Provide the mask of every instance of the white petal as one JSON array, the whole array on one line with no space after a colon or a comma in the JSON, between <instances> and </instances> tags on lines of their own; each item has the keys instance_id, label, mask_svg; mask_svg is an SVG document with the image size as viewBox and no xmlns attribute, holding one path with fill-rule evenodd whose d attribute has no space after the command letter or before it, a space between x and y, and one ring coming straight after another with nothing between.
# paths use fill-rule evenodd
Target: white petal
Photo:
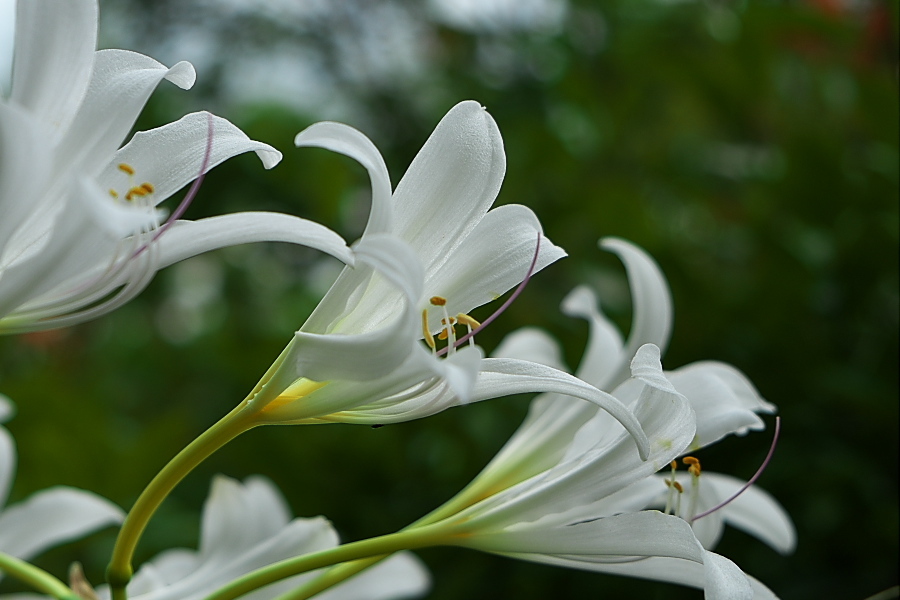
<instances>
[{"instance_id":1,"label":"white petal","mask_svg":"<svg viewBox=\"0 0 900 600\"><path fill-rule=\"evenodd\" d=\"M30 0L17 3L13 75L10 100L26 108L42 122L58 131L64 131L71 121L88 87L97 35L98 10L96 0L63 2L52 0Z\"/></svg>"},{"instance_id":2,"label":"white petal","mask_svg":"<svg viewBox=\"0 0 900 600\"><path fill-rule=\"evenodd\" d=\"M102 50L96 52L91 81L83 103L70 128L60 145L58 155L65 161L65 165L78 165L81 175L96 176L106 165L130 130L149 96L161 80L167 79L182 87L190 87L195 76L193 68L189 63L178 63L170 69L147 56L123 50Z\"/></svg>"},{"instance_id":3,"label":"white petal","mask_svg":"<svg viewBox=\"0 0 900 600\"><path fill-rule=\"evenodd\" d=\"M260 477L249 479L243 484L233 479L219 475L214 478L210 493L204 505L201 530L200 553L203 560L210 560L217 555L231 557L244 549L265 541L283 529L291 519L290 513L282 496L272 483Z\"/></svg>"},{"instance_id":4,"label":"white petal","mask_svg":"<svg viewBox=\"0 0 900 600\"><path fill-rule=\"evenodd\" d=\"M355 159L368 171L372 188L372 204L365 234L384 233L390 232L393 225L393 211L391 197L391 184L387 168L380 153L371 141L363 134L357 130L344 124L331 122L323 122L314 124L297 134L294 141L295 145L325 148L345 155Z\"/></svg>"},{"instance_id":5,"label":"white petal","mask_svg":"<svg viewBox=\"0 0 900 600\"><path fill-rule=\"evenodd\" d=\"M552 392L586 400L597 405L622 424L633 438L641 457L647 457L649 449L649 442L635 416L614 397L593 387L569 374L535 363L510 359L485 359L482 364L482 375L477 382L474 396L476 400L492 398L519 393L540 392Z\"/></svg>"},{"instance_id":6,"label":"white petal","mask_svg":"<svg viewBox=\"0 0 900 600\"><path fill-rule=\"evenodd\" d=\"M14 441L9 433L4 427L0 426L0 513L6 501L10 490L15 472L16 464L16 453ZM6 551L1 545L0 551ZM4 406L0 403L0 411ZM9 413L5 415L0 415L6 417Z\"/></svg>"},{"instance_id":7,"label":"white petal","mask_svg":"<svg viewBox=\"0 0 900 600\"><path fill-rule=\"evenodd\" d=\"M626 267L633 300L633 310L632 325L624 352L625 359L616 373L611 377L610 384L615 385L627 379L629 373L628 360L640 346L650 343L656 345L664 352L668 344L672 326L672 299L667 283L657 264L645 251L626 241L616 238L603 238L600 243L600 247L617 254Z\"/></svg>"},{"instance_id":8,"label":"white petal","mask_svg":"<svg viewBox=\"0 0 900 600\"><path fill-rule=\"evenodd\" d=\"M704 590L706 600L752 600L754 593L749 581L740 569L730 560L720 555L707 551L703 559L705 578Z\"/></svg>"},{"instance_id":9,"label":"white petal","mask_svg":"<svg viewBox=\"0 0 900 600\"><path fill-rule=\"evenodd\" d=\"M60 543L81 537L98 529L121 522L124 517L123 511L109 502L90 492L64 487L54 487L34 494L24 501L8 508L0 516L0 549L14 556L26 559Z\"/></svg>"},{"instance_id":10,"label":"white petal","mask_svg":"<svg viewBox=\"0 0 900 600\"><path fill-rule=\"evenodd\" d=\"M711 362L697 362L666 374L677 389L689 399L697 415L697 438L693 445L697 448L711 444L730 434L744 435L750 430L763 430L766 424L755 413L760 412L773 412L775 407L764 401L747 378L735 368L723 363Z\"/></svg>"},{"instance_id":11,"label":"white petal","mask_svg":"<svg viewBox=\"0 0 900 600\"><path fill-rule=\"evenodd\" d=\"M625 352L623 340L618 330L598 309L597 298L593 291L585 286L579 286L572 290L563 301L561 308L563 313L569 316L584 318L589 322L590 327L589 340L576 373L578 377L601 389L612 389L615 377L623 362L630 359Z\"/></svg>"},{"instance_id":12,"label":"white petal","mask_svg":"<svg viewBox=\"0 0 900 600\"><path fill-rule=\"evenodd\" d=\"M421 295L423 276L420 263L404 243L390 236L375 234L365 238L355 248L357 269L375 268L376 274L388 280L397 290L396 299L403 304L395 305L396 310L392 320L380 328L360 333L313 333L302 329L297 332L284 359L281 376L304 377L317 381L337 380L365 381L386 375L398 367L407 357L419 335L419 317L416 313L415 304Z\"/></svg>"},{"instance_id":13,"label":"white petal","mask_svg":"<svg viewBox=\"0 0 900 600\"><path fill-rule=\"evenodd\" d=\"M49 179L51 165L47 157L50 151L48 131L26 112L14 106L0 102L0 213L3 217L0 221L0 279L3 267L11 261L8 252L15 252L8 246L17 228L21 227L36 206Z\"/></svg>"},{"instance_id":14,"label":"white petal","mask_svg":"<svg viewBox=\"0 0 900 600\"><path fill-rule=\"evenodd\" d=\"M118 240L145 231L155 228L161 222L165 215L163 211L141 204L115 200L108 193L99 188L93 179L84 177L79 179L73 193L79 197L79 203L88 214L88 219L101 228L112 238Z\"/></svg>"},{"instance_id":15,"label":"white petal","mask_svg":"<svg viewBox=\"0 0 900 600\"><path fill-rule=\"evenodd\" d=\"M116 190L122 198L132 186L148 182L154 187L153 198L157 204L167 198L187 184L198 177L205 156L209 133L210 120L212 120L212 145L207 171L231 157L253 150L267 169L274 167L281 159L281 153L267 144L252 140L237 127L225 119L203 112L189 114L174 122L148 131L137 132L125 146L118 150L110 163L106 165L98 180L104 189ZM132 178L117 166L123 163L131 166L135 173Z\"/></svg>"},{"instance_id":16,"label":"white petal","mask_svg":"<svg viewBox=\"0 0 900 600\"><path fill-rule=\"evenodd\" d=\"M560 347L557 340L542 330L534 327L524 327L507 334L491 355L496 358L510 358L539 363L563 371L568 371L563 361Z\"/></svg>"},{"instance_id":17,"label":"white petal","mask_svg":"<svg viewBox=\"0 0 900 600\"><path fill-rule=\"evenodd\" d=\"M432 272L450 256L453 250L477 224L496 198L505 174L506 162L501 135L492 117L476 101L465 101L454 106L440 122L413 161L397 187L393 198L396 223L395 233L410 244L421 258L427 272Z\"/></svg>"},{"instance_id":18,"label":"white petal","mask_svg":"<svg viewBox=\"0 0 900 600\"><path fill-rule=\"evenodd\" d=\"M726 522L760 539L782 554L792 553L796 544L796 532L790 517L781 505L767 492L758 486L752 485L733 501L720 510ZM724 474L704 472L701 477L701 486L713 485L722 500L729 498L744 486L746 482Z\"/></svg>"},{"instance_id":19,"label":"white petal","mask_svg":"<svg viewBox=\"0 0 900 600\"><path fill-rule=\"evenodd\" d=\"M314 248L337 258L347 264L353 264L354 258L351 250L337 233L318 223L287 214L262 212L243 212L207 218L194 221L177 221L158 238L159 254L158 269L211 250L240 244L265 241L290 243Z\"/></svg>"},{"instance_id":20,"label":"white petal","mask_svg":"<svg viewBox=\"0 0 900 600\"><path fill-rule=\"evenodd\" d=\"M657 382L654 373L647 372L641 373L642 368L649 370L655 354L658 365L658 349L648 345L639 354L651 355L635 369L635 376L640 374L646 385L632 415L626 408L630 418L638 420L638 425L649 439L644 447L650 450L644 461L635 450L635 441L630 431L619 430L618 435L576 455L570 451L562 462L546 471L514 487L497 493L471 508L472 525L495 527L500 523L535 520L547 514L562 514L577 506L593 503L651 475L675 458L687 445L694 436L694 416L687 401L663 382ZM661 367L655 367L661 378Z\"/></svg>"},{"instance_id":21,"label":"white petal","mask_svg":"<svg viewBox=\"0 0 900 600\"><path fill-rule=\"evenodd\" d=\"M458 544L498 553L565 555L569 557L579 556L589 562L593 559L602 560L609 557L664 556L699 561L703 561L703 552L687 523L681 519L655 511L634 512L588 521L552 527L543 527L538 523L531 524L527 523L500 531L484 533L474 531L462 539Z\"/></svg>"},{"instance_id":22,"label":"white petal","mask_svg":"<svg viewBox=\"0 0 900 600\"><path fill-rule=\"evenodd\" d=\"M542 235L539 221L531 210L521 205L505 205L488 212L467 237L458 241L452 255L443 256L439 266L426 267L425 297L440 296L447 299L446 308L450 315L468 312L499 297L524 279L532 262L540 235L540 252L534 273L567 255L564 251ZM440 311L432 311L431 327L434 332L440 329Z\"/></svg>"}]
</instances>

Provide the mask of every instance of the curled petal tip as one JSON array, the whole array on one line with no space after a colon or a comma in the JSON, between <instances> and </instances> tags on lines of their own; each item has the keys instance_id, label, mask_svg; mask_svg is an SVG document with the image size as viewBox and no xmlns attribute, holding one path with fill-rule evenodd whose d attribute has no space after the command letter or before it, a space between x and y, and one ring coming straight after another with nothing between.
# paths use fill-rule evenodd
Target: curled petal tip
<instances>
[{"instance_id":1,"label":"curled petal tip","mask_svg":"<svg viewBox=\"0 0 900 600\"><path fill-rule=\"evenodd\" d=\"M196 83L196 71L194 67L190 62L184 61L180 61L171 67L165 77L168 80L180 88L186 90L191 88Z\"/></svg>"}]
</instances>

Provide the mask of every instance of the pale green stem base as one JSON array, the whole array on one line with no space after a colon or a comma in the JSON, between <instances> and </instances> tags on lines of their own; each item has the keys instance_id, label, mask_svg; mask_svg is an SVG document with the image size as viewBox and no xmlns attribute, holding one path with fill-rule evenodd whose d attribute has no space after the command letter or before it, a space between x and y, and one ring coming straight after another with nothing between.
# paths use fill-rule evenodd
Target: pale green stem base
<instances>
[{"instance_id":1,"label":"pale green stem base","mask_svg":"<svg viewBox=\"0 0 900 600\"><path fill-rule=\"evenodd\" d=\"M119 532L109 565L106 573L113 600L127 600L125 589L133 574L132 560L135 549L148 523L160 505L179 482L198 465L217 450L242 433L256 426L253 412L245 411L245 404L240 405L188 445L165 466L153 479L144 490L128 514Z\"/></svg>"},{"instance_id":2,"label":"pale green stem base","mask_svg":"<svg viewBox=\"0 0 900 600\"><path fill-rule=\"evenodd\" d=\"M379 560L398 551L452 543L452 537L445 528L429 527L422 527L351 543L289 559L265 567L236 580L208 596L204 600L234 600L242 595L289 577L336 564L375 558ZM293 591L277 600L285 600L304 596L295 596ZM349 573L344 577L336 580L335 583L353 574Z\"/></svg>"},{"instance_id":3,"label":"pale green stem base","mask_svg":"<svg viewBox=\"0 0 900 600\"><path fill-rule=\"evenodd\" d=\"M20 559L4 553L0 552L0 571L32 587L39 592L50 595L59 600L79 600L72 590L58 579L45 571Z\"/></svg>"}]
</instances>

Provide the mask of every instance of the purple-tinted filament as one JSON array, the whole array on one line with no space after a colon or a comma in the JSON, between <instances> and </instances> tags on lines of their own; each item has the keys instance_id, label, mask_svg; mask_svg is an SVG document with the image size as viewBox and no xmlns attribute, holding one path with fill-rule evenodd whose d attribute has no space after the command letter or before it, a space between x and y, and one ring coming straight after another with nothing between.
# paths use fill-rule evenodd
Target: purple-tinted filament
<instances>
[{"instance_id":1,"label":"purple-tinted filament","mask_svg":"<svg viewBox=\"0 0 900 600\"><path fill-rule=\"evenodd\" d=\"M534 254L528 270L524 278L507 300L492 314L482 322L480 326L457 339L452 347L457 348L466 342L475 335L486 327L502 314L522 292L529 281L535 270L539 255L540 247L541 232L538 232ZM449 351L449 345L436 352L436 355L441 356L445 354Z\"/></svg>"},{"instance_id":2,"label":"purple-tinted filament","mask_svg":"<svg viewBox=\"0 0 900 600\"><path fill-rule=\"evenodd\" d=\"M773 455L780 433L780 417L776 416L774 436L769 451L762 464L757 471L743 487L726 500L714 507L693 517L690 521L691 523L710 514L722 508L733 501L742 494L752 485L756 482L768 465Z\"/></svg>"}]
</instances>

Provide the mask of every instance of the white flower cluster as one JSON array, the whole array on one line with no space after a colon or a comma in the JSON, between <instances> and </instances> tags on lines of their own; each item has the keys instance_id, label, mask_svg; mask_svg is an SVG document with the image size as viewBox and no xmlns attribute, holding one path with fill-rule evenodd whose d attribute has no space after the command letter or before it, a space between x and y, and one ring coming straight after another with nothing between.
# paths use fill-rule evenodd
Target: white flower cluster
<instances>
[{"instance_id":1,"label":"white flower cluster","mask_svg":"<svg viewBox=\"0 0 900 600\"><path fill-rule=\"evenodd\" d=\"M634 302L634 324L627 342L601 313L592 291L578 287L563 302L563 312L590 322L590 340L578 371L568 374L553 338L536 329L522 328L487 358L472 336L482 328L468 313L514 289L514 297L534 274L566 255L543 234L533 211L517 204L492 208L506 171L503 141L494 119L477 102L465 101L450 109L394 189L381 155L369 139L349 126L324 121L296 135L296 146L319 146L352 157L368 170L372 189L371 214L361 239L352 246L321 224L279 213L245 212L192 221L180 218L197 185L167 219L159 205L180 188L231 156L254 150L268 169L279 162L281 153L210 113L195 113L122 143L155 86L164 79L188 89L196 79L192 65L183 62L169 68L145 56L122 50L96 50L97 0L21 0L18 4L13 79L9 97L0 99L0 333L11 334L65 326L103 315L136 295L166 265L215 248L260 240L307 245L337 257L347 266L250 395L221 421L185 450L148 487L129 514L89 492L61 487L46 490L0 512L0 570L56 598L170 599L233 598L304 598L321 591L326 598L406 598L425 594L430 579L421 563L403 549L435 545L462 546L531 561L686 584L704 589L708 599L773 598L775 594L713 550L726 522L746 530L784 554L796 543L791 521L775 500L759 488L723 474L703 472L698 459L685 455L727 436L765 428L759 413L775 412L741 373L725 363L703 362L664 372L660 361L671 331L672 309L668 285L653 260L637 247L616 238L601 241L626 264ZM524 423L476 479L446 504L395 535L342 546L325 518L293 519L280 494L268 480L216 478L205 508L199 550L170 549L131 574L130 556L147 520L172 487L212 450L250 428L267 424L340 422L382 424L421 418L458 405L526 392L539 392ZM75 576L68 586L24 562L44 549L124 521L109 569L110 585L93 588ZM12 482L16 453L9 433L0 426L0 504ZM0 396L0 423L12 415L12 403Z\"/></svg>"}]
</instances>

